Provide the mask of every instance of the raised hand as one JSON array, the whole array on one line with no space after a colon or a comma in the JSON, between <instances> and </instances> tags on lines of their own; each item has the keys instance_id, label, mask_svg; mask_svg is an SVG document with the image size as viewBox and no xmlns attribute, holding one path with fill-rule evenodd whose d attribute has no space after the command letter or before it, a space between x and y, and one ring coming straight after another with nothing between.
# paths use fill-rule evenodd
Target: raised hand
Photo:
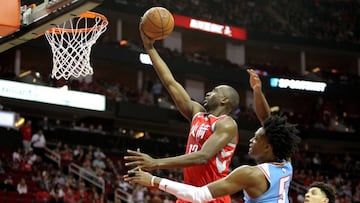
<instances>
[{"instance_id":1,"label":"raised hand","mask_svg":"<svg viewBox=\"0 0 360 203\"><path fill-rule=\"evenodd\" d=\"M252 69L247 69L247 73L248 72L250 76L249 83L250 81L250 85L253 90L257 89L261 89L262 88L262 84L260 79L259 78L258 74Z\"/></svg>"}]
</instances>

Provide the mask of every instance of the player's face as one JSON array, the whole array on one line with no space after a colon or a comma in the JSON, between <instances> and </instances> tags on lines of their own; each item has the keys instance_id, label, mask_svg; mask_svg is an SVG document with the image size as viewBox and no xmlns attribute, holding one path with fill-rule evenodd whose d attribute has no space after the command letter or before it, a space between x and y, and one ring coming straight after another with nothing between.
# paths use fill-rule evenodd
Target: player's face
<instances>
[{"instance_id":1,"label":"player's face","mask_svg":"<svg viewBox=\"0 0 360 203\"><path fill-rule=\"evenodd\" d=\"M211 91L207 93L206 94L205 98L203 103L206 110L210 110L215 108L221 104L222 99L225 97L222 91L224 91L222 87L221 86L217 86Z\"/></svg>"},{"instance_id":2,"label":"player's face","mask_svg":"<svg viewBox=\"0 0 360 203\"><path fill-rule=\"evenodd\" d=\"M263 128L261 126L255 133L254 137L250 139L249 149L248 154L253 158L256 160L260 158L263 154L264 149L268 143L265 137L265 132Z\"/></svg>"},{"instance_id":3,"label":"player's face","mask_svg":"<svg viewBox=\"0 0 360 203\"><path fill-rule=\"evenodd\" d=\"M325 192L322 192L320 188L314 187L313 187L308 190L309 191L305 194L305 198L304 203L327 203L328 201L328 199L324 193Z\"/></svg>"}]
</instances>

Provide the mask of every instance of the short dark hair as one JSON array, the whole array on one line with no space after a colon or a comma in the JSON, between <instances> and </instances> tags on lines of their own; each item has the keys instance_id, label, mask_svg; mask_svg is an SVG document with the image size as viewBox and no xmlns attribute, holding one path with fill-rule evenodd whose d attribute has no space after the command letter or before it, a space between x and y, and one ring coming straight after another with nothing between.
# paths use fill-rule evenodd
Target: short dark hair
<instances>
[{"instance_id":1,"label":"short dark hair","mask_svg":"<svg viewBox=\"0 0 360 203\"><path fill-rule=\"evenodd\" d=\"M320 189L321 191L325 193L326 197L329 199L329 203L335 203L335 198L336 192L335 188L331 185L323 182L315 182L311 184L310 187L311 188L315 187Z\"/></svg>"},{"instance_id":2,"label":"short dark hair","mask_svg":"<svg viewBox=\"0 0 360 203\"><path fill-rule=\"evenodd\" d=\"M231 106L232 110L235 110L239 105L239 95L237 91L232 87L228 85L223 85L225 88L224 92L224 96L228 98L230 106Z\"/></svg>"},{"instance_id":3,"label":"short dark hair","mask_svg":"<svg viewBox=\"0 0 360 203\"><path fill-rule=\"evenodd\" d=\"M300 132L296 127L296 125L288 123L286 116L273 115L264 120L263 126L267 140L271 145L275 157L281 160L287 159L291 157L298 149L298 145L301 141L301 138L296 135Z\"/></svg>"}]
</instances>

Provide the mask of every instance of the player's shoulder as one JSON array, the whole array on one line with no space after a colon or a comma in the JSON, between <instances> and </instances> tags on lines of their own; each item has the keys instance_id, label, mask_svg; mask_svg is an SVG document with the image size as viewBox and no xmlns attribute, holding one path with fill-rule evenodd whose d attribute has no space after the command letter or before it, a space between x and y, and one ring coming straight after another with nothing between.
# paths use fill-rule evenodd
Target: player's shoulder
<instances>
[{"instance_id":1,"label":"player's shoulder","mask_svg":"<svg viewBox=\"0 0 360 203\"><path fill-rule=\"evenodd\" d=\"M249 178L247 179L252 179L256 180L258 177L263 175L262 171L257 167L255 166L245 165L241 165L232 172L241 176Z\"/></svg>"},{"instance_id":2,"label":"player's shoulder","mask_svg":"<svg viewBox=\"0 0 360 203\"><path fill-rule=\"evenodd\" d=\"M217 122L218 123L224 125L228 127L237 127L237 123L231 116L227 115L221 115L223 116L219 116Z\"/></svg>"}]
</instances>

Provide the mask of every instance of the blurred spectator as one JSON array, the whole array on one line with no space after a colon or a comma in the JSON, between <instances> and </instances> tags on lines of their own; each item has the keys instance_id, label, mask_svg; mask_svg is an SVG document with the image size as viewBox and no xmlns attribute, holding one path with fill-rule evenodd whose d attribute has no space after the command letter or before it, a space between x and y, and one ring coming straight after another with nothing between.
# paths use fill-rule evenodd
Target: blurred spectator
<instances>
[{"instance_id":1,"label":"blurred spectator","mask_svg":"<svg viewBox=\"0 0 360 203\"><path fill-rule=\"evenodd\" d=\"M32 137L31 142L31 147L33 148L34 154L35 154L42 158L43 161L45 157L45 154L46 140L42 130L38 130Z\"/></svg>"},{"instance_id":2,"label":"blurred spectator","mask_svg":"<svg viewBox=\"0 0 360 203\"><path fill-rule=\"evenodd\" d=\"M25 124L20 129L20 131L22 135L22 141L25 155L26 154L28 153L31 146L32 132L32 122L31 120L27 120Z\"/></svg>"},{"instance_id":3,"label":"blurred spectator","mask_svg":"<svg viewBox=\"0 0 360 203\"><path fill-rule=\"evenodd\" d=\"M93 154L94 158L100 157L102 159L106 158L106 155L102 152L100 147L97 147L95 152Z\"/></svg>"},{"instance_id":4,"label":"blurred spectator","mask_svg":"<svg viewBox=\"0 0 360 203\"><path fill-rule=\"evenodd\" d=\"M21 148L18 148L17 150L12 153L12 168L17 169L19 169L23 160L22 154L21 152Z\"/></svg>"},{"instance_id":5,"label":"blurred spectator","mask_svg":"<svg viewBox=\"0 0 360 203\"><path fill-rule=\"evenodd\" d=\"M164 203L175 203L175 201L171 199L170 200L171 196L167 194L168 195L165 195L163 202Z\"/></svg>"},{"instance_id":6,"label":"blurred spectator","mask_svg":"<svg viewBox=\"0 0 360 203\"><path fill-rule=\"evenodd\" d=\"M16 191L16 188L13 181L12 177L10 175L6 177L1 186L0 189L2 189L6 191Z\"/></svg>"},{"instance_id":7,"label":"blurred spectator","mask_svg":"<svg viewBox=\"0 0 360 203\"><path fill-rule=\"evenodd\" d=\"M156 80L152 87L153 99L154 104L157 105L158 105L159 101L160 96L161 98L162 89L162 85L160 81L158 80L160 79L156 79Z\"/></svg>"},{"instance_id":8,"label":"blurred spectator","mask_svg":"<svg viewBox=\"0 0 360 203\"><path fill-rule=\"evenodd\" d=\"M44 189L41 189L35 193L35 199L43 202L47 202L50 201L51 197L51 196L48 191Z\"/></svg>"},{"instance_id":9,"label":"blurred spectator","mask_svg":"<svg viewBox=\"0 0 360 203\"><path fill-rule=\"evenodd\" d=\"M24 170L29 171L31 170L33 165L39 162L39 157L35 154L33 153L33 149L30 149L29 153L24 156L24 162L23 160L21 168Z\"/></svg>"},{"instance_id":10,"label":"blurred spectator","mask_svg":"<svg viewBox=\"0 0 360 203\"><path fill-rule=\"evenodd\" d=\"M44 190L49 191L50 191L53 185L52 186L52 181L50 176L48 172L47 171L43 171L42 173L42 177L39 183L39 187Z\"/></svg>"},{"instance_id":11,"label":"blurred spectator","mask_svg":"<svg viewBox=\"0 0 360 203\"><path fill-rule=\"evenodd\" d=\"M315 170L319 169L322 163L321 164L321 159L319 155L319 153L315 153L314 157L312 159L312 163L313 167Z\"/></svg>"},{"instance_id":12,"label":"blurred spectator","mask_svg":"<svg viewBox=\"0 0 360 203\"><path fill-rule=\"evenodd\" d=\"M31 176L31 181L33 181L36 185L40 185L39 184L42 179L42 175L40 170L37 170L33 172L36 173Z\"/></svg>"},{"instance_id":13,"label":"blurred spectator","mask_svg":"<svg viewBox=\"0 0 360 203\"><path fill-rule=\"evenodd\" d=\"M57 185L58 184L60 184L60 186L64 186L65 184L65 179L64 175L61 170L58 170L55 175L54 179L54 183Z\"/></svg>"},{"instance_id":14,"label":"blurred spectator","mask_svg":"<svg viewBox=\"0 0 360 203\"><path fill-rule=\"evenodd\" d=\"M81 147L80 145L76 145L76 147L73 151L73 157L74 159L79 161L83 159L82 158L84 155L84 151Z\"/></svg>"},{"instance_id":15,"label":"blurred spectator","mask_svg":"<svg viewBox=\"0 0 360 203\"><path fill-rule=\"evenodd\" d=\"M90 203L90 197L88 193L85 188L80 188L78 191L78 197L77 202L86 203Z\"/></svg>"},{"instance_id":16,"label":"blurred spectator","mask_svg":"<svg viewBox=\"0 0 360 203\"><path fill-rule=\"evenodd\" d=\"M355 191L353 195L353 203L359 203L360 201L360 181L355 187Z\"/></svg>"},{"instance_id":17,"label":"blurred spectator","mask_svg":"<svg viewBox=\"0 0 360 203\"><path fill-rule=\"evenodd\" d=\"M50 194L51 198L49 202L50 203L59 203L64 202L64 196L65 194L62 188L62 185L58 183L51 189Z\"/></svg>"},{"instance_id":18,"label":"blurred spectator","mask_svg":"<svg viewBox=\"0 0 360 203\"><path fill-rule=\"evenodd\" d=\"M5 170L4 167L3 162L0 158L0 174L5 174Z\"/></svg>"},{"instance_id":19,"label":"blurred spectator","mask_svg":"<svg viewBox=\"0 0 360 203\"><path fill-rule=\"evenodd\" d=\"M64 144L64 148L63 149L60 153L62 159L68 161L74 160L73 159L73 153L67 144Z\"/></svg>"},{"instance_id":20,"label":"blurred spectator","mask_svg":"<svg viewBox=\"0 0 360 203\"><path fill-rule=\"evenodd\" d=\"M145 203L145 197L147 192L147 188L141 185L138 185L138 184L133 187L135 187L132 194L133 194L133 197L134 203Z\"/></svg>"},{"instance_id":21,"label":"blurred spectator","mask_svg":"<svg viewBox=\"0 0 360 203\"><path fill-rule=\"evenodd\" d=\"M76 203L76 196L73 188L69 187L71 188L68 188L64 195L64 201L67 203Z\"/></svg>"},{"instance_id":22,"label":"blurred spectator","mask_svg":"<svg viewBox=\"0 0 360 203\"><path fill-rule=\"evenodd\" d=\"M38 123L38 128L42 129L42 130L46 131L50 130L50 126L49 121L47 116L44 116L41 122L40 120Z\"/></svg>"},{"instance_id":23,"label":"blurred spectator","mask_svg":"<svg viewBox=\"0 0 360 203\"><path fill-rule=\"evenodd\" d=\"M101 193L96 191L94 192L93 193L94 197L93 195L93 201L91 202L96 203L102 203L106 202L104 200L104 195Z\"/></svg>"},{"instance_id":24,"label":"blurred spectator","mask_svg":"<svg viewBox=\"0 0 360 203\"><path fill-rule=\"evenodd\" d=\"M26 182L24 178L21 178L20 182L17 184L17 192L20 194L27 194L28 192L28 188Z\"/></svg>"},{"instance_id":25,"label":"blurred spectator","mask_svg":"<svg viewBox=\"0 0 360 203\"><path fill-rule=\"evenodd\" d=\"M297 196L297 202L302 203L303 203L305 199L303 194L299 193Z\"/></svg>"}]
</instances>

